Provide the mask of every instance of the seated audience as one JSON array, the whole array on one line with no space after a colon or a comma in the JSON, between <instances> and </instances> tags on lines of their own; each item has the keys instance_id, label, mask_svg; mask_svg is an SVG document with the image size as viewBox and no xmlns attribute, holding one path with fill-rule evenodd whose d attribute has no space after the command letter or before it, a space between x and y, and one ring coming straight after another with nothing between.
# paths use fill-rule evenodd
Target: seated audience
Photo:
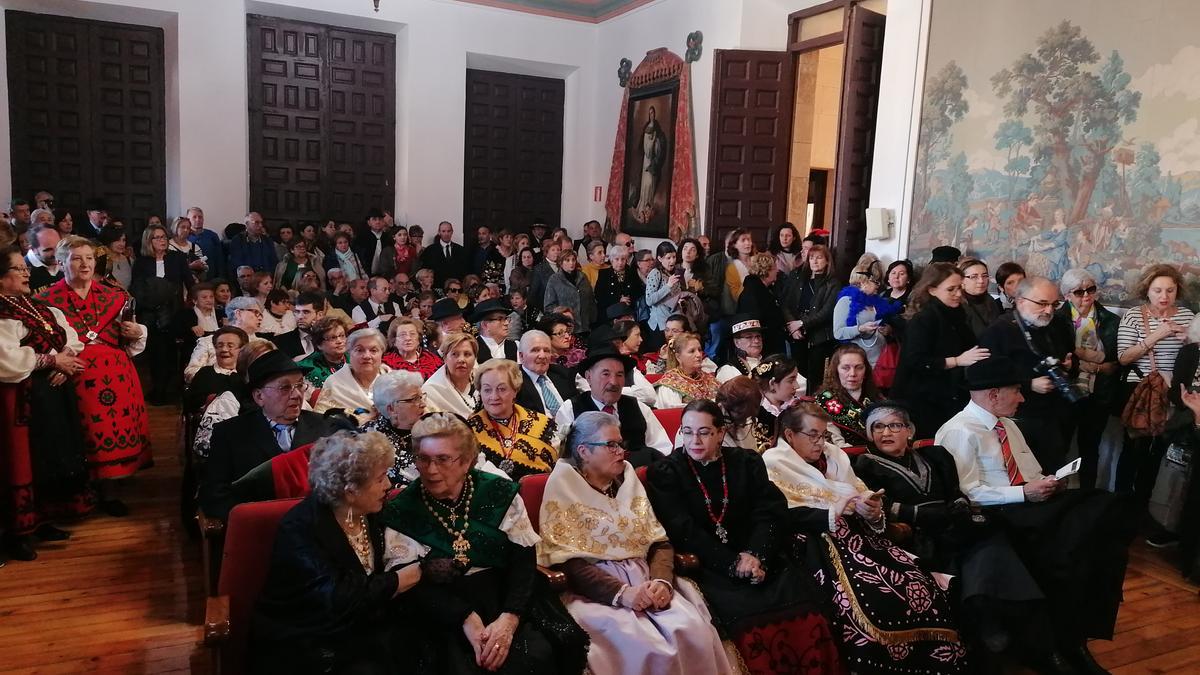
<instances>
[{"instance_id":1,"label":"seated audience","mask_svg":"<svg viewBox=\"0 0 1200 675\"><path fill-rule=\"evenodd\" d=\"M400 605L423 575L419 563L385 570L383 529L377 520L388 490L387 470L391 467L391 448L382 435L341 432L318 441L311 451L308 470L312 493L285 514L279 525L265 581L255 604L249 650L251 671L374 673L391 672L402 658L408 667L419 668L419 641L397 621Z\"/></svg>"},{"instance_id":2,"label":"seated audience","mask_svg":"<svg viewBox=\"0 0 1200 675\"><path fill-rule=\"evenodd\" d=\"M831 419L833 425L830 429L830 440L839 447L862 446L867 442L864 414L864 409L880 397L872 376L871 365L864 350L856 344L845 344L836 348L830 358L825 379L815 401Z\"/></svg>"},{"instance_id":3,"label":"seated audience","mask_svg":"<svg viewBox=\"0 0 1200 675\"><path fill-rule=\"evenodd\" d=\"M465 423L452 414L436 413L424 417L413 426L412 441L419 478L386 505L381 515L385 530L384 569L420 562L421 580L415 588L416 609L427 628L421 635L435 663L426 672L474 673L492 671L546 675L581 673L587 657L587 635L565 612L557 598L537 591L536 545L540 540L529 520L516 483L472 468L479 453L475 437Z\"/></svg>"},{"instance_id":4,"label":"seated audience","mask_svg":"<svg viewBox=\"0 0 1200 675\"><path fill-rule=\"evenodd\" d=\"M372 387L377 377L391 371L382 361L382 356L387 347L384 335L375 329L366 328L353 331L346 339L346 357L347 367L337 370L326 379L313 406L315 412L322 413L332 409L340 409L356 418L360 424L374 418L377 413L372 397Z\"/></svg>"},{"instance_id":5,"label":"seated audience","mask_svg":"<svg viewBox=\"0 0 1200 675\"><path fill-rule=\"evenodd\" d=\"M741 448L761 454L774 445L774 430L765 426L758 418L761 402L763 397L758 385L750 377L739 375L723 383L718 389L715 400L725 416L727 423L727 429L723 442L723 446Z\"/></svg>"},{"instance_id":6,"label":"seated audience","mask_svg":"<svg viewBox=\"0 0 1200 675\"><path fill-rule=\"evenodd\" d=\"M392 447L394 456L387 471L388 478L393 488L404 488L418 478L411 443L411 431L414 424L426 413L426 396L421 390L423 379L419 374L409 371L395 371L378 377L373 386L373 397L379 412L378 416L360 427L360 431L375 431L381 433Z\"/></svg>"},{"instance_id":7,"label":"seated audience","mask_svg":"<svg viewBox=\"0 0 1200 675\"><path fill-rule=\"evenodd\" d=\"M762 395L757 416L760 431L770 435L770 446L773 446L777 437L777 423L779 415L794 403L804 389L804 383L796 363L782 354L776 354L768 357L751 371L750 376L758 387Z\"/></svg>"},{"instance_id":8,"label":"seated audience","mask_svg":"<svg viewBox=\"0 0 1200 675\"><path fill-rule=\"evenodd\" d=\"M242 329L250 338L254 338L258 332L263 313L262 309L253 298L243 297L231 298L227 304L225 310L227 321L226 325ZM184 370L184 379L189 383L200 368L215 363L215 352L211 336L205 336L198 339L188 363Z\"/></svg>"},{"instance_id":9,"label":"seated audience","mask_svg":"<svg viewBox=\"0 0 1200 675\"><path fill-rule=\"evenodd\" d=\"M210 400L201 410L201 414L193 441L193 451L196 459L201 462L208 457L213 427L220 422L234 417L244 410L248 410L257 406L245 385L246 375L250 364L265 353L276 349L272 342L260 338L250 338L246 345L239 351L236 372L241 384L238 388L225 391ZM310 409L305 401L304 405L305 409Z\"/></svg>"},{"instance_id":10,"label":"seated audience","mask_svg":"<svg viewBox=\"0 0 1200 675\"><path fill-rule=\"evenodd\" d=\"M313 325L326 315L326 301L324 295L318 291L307 291L297 294L292 303L292 312L294 327L290 330L276 334L270 338L282 352L297 360L303 359L313 353L317 348L312 331Z\"/></svg>"},{"instance_id":11,"label":"seated audience","mask_svg":"<svg viewBox=\"0 0 1200 675\"><path fill-rule=\"evenodd\" d=\"M467 419L467 423L475 435L484 456L515 482L530 474L547 473L552 469L558 453L553 443L557 429L555 421L544 413L526 409L515 403L524 378L515 361L493 358L482 363L475 371L475 385L482 407Z\"/></svg>"},{"instance_id":12,"label":"seated audience","mask_svg":"<svg viewBox=\"0 0 1200 675\"><path fill-rule=\"evenodd\" d=\"M473 335L472 327L467 323L462 309L455 300L448 298L442 298L434 303L429 320L436 325L437 330L431 342L436 345L440 345L444 337L454 333L469 333Z\"/></svg>"},{"instance_id":13,"label":"seated audience","mask_svg":"<svg viewBox=\"0 0 1200 675\"><path fill-rule=\"evenodd\" d=\"M312 353L297 362L301 368L310 390L317 390L322 388L329 377L343 367L346 362L347 340L347 324L344 320L331 316L326 316L314 322L310 327L309 334L316 348Z\"/></svg>"},{"instance_id":14,"label":"seated audience","mask_svg":"<svg viewBox=\"0 0 1200 675\"><path fill-rule=\"evenodd\" d=\"M183 307L176 316L175 322L177 335L183 349L190 354L197 340L205 336L212 335L221 325L216 309L216 300L213 286L205 282L194 285L189 291L190 307Z\"/></svg>"},{"instance_id":15,"label":"seated audience","mask_svg":"<svg viewBox=\"0 0 1200 675\"><path fill-rule=\"evenodd\" d=\"M516 403L528 410L544 413L554 419L563 403L578 393L575 375L565 367L553 362L553 354L550 337L540 330L533 329L525 332L521 337L518 354L523 373L520 389L516 398Z\"/></svg>"},{"instance_id":16,"label":"seated audience","mask_svg":"<svg viewBox=\"0 0 1200 675\"><path fill-rule=\"evenodd\" d=\"M551 338L551 344L554 354L554 362L568 368L576 368L587 354L586 350L581 347L577 346L573 338L575 322L570 318L561 314L549 313L543 316L539 328Z\"/></svg>"},{"instance_id":17,"label":"seated audience","mask_svg":"<svg viewBox=\"0 0 1200 675\"><path fill-rule=\"evenodd\" d=\"M588 661L592 673L683 672L713 674L733 673L704 600L695 586L674 576L674 550L652 509L646 508L647 494L633 467L626 460L619 419L599 411L580 414L566 440L565 457L557 462L546 484L539 517L542 541L538 544L539 562L565 572L570 590L562 598L569 612L591 637ZM603 519L590 516L597 513L607 514Z\"/></svg>"},{"instance_id":18,"label":"seated audience","mask_svg":"<svg viewBox=\"0 0 1200 675\"><path fill-rule=\"evenodd\" d=\"M717 385L714 375L703 370L702 365L705 357L700 336L695 333L683 333L670 339L667 344L667 370L656 384L657 398L656 407L661 409L682 407L694 400L715 398Z\"/></svg>"},{"instance_id":19,"label":"seated audience","mask_svg":"<svg viewBox=\"0 0 1200 675\"><path fill-rule=\"evenodd\" d=\"M664 341L655 353L655 357L645 356L643 363L647 374L663 374L667 369L667 356L668 350L666 342L679 335L686 333L699 333L691 319L683 314L672 314L666 321L663 336ZM715 374L718 370L718 365L706 356L702 363L701 369L708 373Z\"/></svg>"},{"instance_id":20,"label":"seated audience","mask_svg":"<svg viewBox=\"0 0 1200 675\"><path fill-rule=\"evenodd\" d=\"M239 396L240 390L244 389L245 381L237 372L238 357L242 349L248 344L249 338L244 331L237 327L227 326L218 329L213 335L215 358L214 364L202 367L193 378L185 392L184 401L184 411L188 413L200 412L214 398L225 392L233 392L235 396Z\"/></svg>"},{"instance_id":21,"label":"seated audience","mask_svg":"<svg viewBox=\"0 0 1200 675\"><path fill-rule=\"evenodd\" d=\"M477 360L478 345L474 337L466 333L450 333L442 338L441 351L444 363L422 386L430 410L437 412L450 412L458 415L465 419L474 414L478 407L478 396L475 388L473 375Z\"/></svg>"},{"instance_id":22,"label":"seated audience","mask_svg":"<svg viewBox=\"0 0 1200 675\"><path fill-rule=\"evenodd\" d=\"M501 299L493 299L479 303L470 318L470 322L479 325L478 351L483 361L493 358L507 359L516 362L518 347L515 340L508 339L508 332L511 309Z\"/></svg>"},{"instance_id":23,"label":"seated audience","mask_svg":"<svg viewBox=\"0 0 1200 675\"><path fill-rule=\"evenodd\" d=\"M949 593L906 552L883 537L887 522L880 493L870 491L855 475L845 451L825 441L828 418L819 407L805 402L784 412L779 421L780 438L775 446L762 455L767 475L787 500L787 515L777 520L782 531L804 535L804 555L811 569L821 569L820 581L833 606L832 623L844 658L858 672L907 674L912 672L967 673L966 655L953 615ZM887 635L880 634L880 626L887 626Z\"/></svg>"},{"instance_id":24,"label":"seated audience","mask_svg":"<svg viewBox=\"0 0 1200 675\"><path fill-rule=\"evenodd\" d=\"M296 237L287 243L288 251L274 269L273 283L276 288L285 289L294 289L300 279L305 273L310 271L314 273L324 286L325 280L325 269L318 264L309 248L309 242L301 237Z\"/></svg>"},{"instance_id":25,"label":"seated audience","mask_svg":"<svg viewBox=\"0 0 1200 675\"><path fill-rule=\"evenodd\" d=\"M740 375L749 375L752 369L759 364L764 353L763 328L760 321L748 314L738 314L731 318L732 355L728 362L720 367L716 373L717 384L722 384Z\"/></svg>"},{"instance_id":26,"label":"seated audience","mask_svg":"<svg viewBox=\"0 0 1200 675\"><path fill-rule=\"evenodd\" d=\"M270 338L290 332L296 329L296 320L293 311L292 297L287 290L275 288L268 292L264 308L263 318L259 332L264 336Z\"/></svg>"},{"instance_id":27,"label":"seated audience","mask_svg":"<svg viewBox=\"0 0 1200 675\"><path fill-rule=\"evenodd\" d=\"M843 671L829 625L823 615L824 603L809 571L790 563L782 547L786 503L778 488L769 482L762 458L743 449L722 447L726 424L720 409L712 401L696 400L685 407L675 449L667 460L652 464L647 474L647 491L652 507L676 550L698 555L701 567L690 577L700 586L718 629L731 638L748 672L765 675L778 672L773 655L782 651L803 656L804 672L835 673ZM763 644L776 645L770 649L762 649Z\"/></svg>"},{"instance_id":28,"label":"seated audience","mask_svg":"<svg viewBox=\"0 0 1200 675\"><path fill-rule=\"evenodd\" d=\"M372 276L368 284L368 298L358 303L351 313L351 318L355 325L365 325L385 333L391 320L395 317L403 314L402 308L390 299L391 285L387 278Z\"/></svg>"},{"instance_id":29,"label":"seated audience","mask_svg":"<svg viewBox=\"0 0 1200 675\"><path fill-rule=\"evenodd\" d=\"M421 321L407 317L397 317L388 329L388 340L390 347L383 357L383 363L393 369L418 373L424 379L430 378L443 364L442 358L435 352L424 347L424 325Z\"/></svg>"},{"instance_id":30,"label":"seated audience","mask_svg":"<svg viewBox=\"0 0 1200 675\"><path fill-rule=\"evenodd\" d=\"M631 376L623 393L634 397L649 406L656 407L658 396L654 386L637 367L639 360L638 355L634 354L629 342L629 337L621 338L616 327L601 324L589 336L589 343L595 346L610 346L616 351L634 360L635 367L631 372ZM640 345L640 329L636 321L621 322L621 329L629 336L635 339L634 344ZM587 381L577 376L577 385L580 391L588 391Z\"/></svg>"}]
</instances>

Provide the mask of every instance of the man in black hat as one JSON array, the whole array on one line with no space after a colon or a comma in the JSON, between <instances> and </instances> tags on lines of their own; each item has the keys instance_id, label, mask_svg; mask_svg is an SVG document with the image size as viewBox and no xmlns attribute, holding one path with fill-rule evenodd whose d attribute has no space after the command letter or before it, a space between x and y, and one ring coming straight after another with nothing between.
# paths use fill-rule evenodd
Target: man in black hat
<instances>
[{"instance_id":1,"label":"man in black hat","mask_svg":"<svg viewBox=\"0 0 1200 675\"><path fill-rule=\"evenodd\" d=\"M589 411L600 411L616 415L620 420L623 438L627 445L627 460L635 466L643 466L671 452L671 440L653 412L646 404L631 396L623 394L627 379L632 382L633 359L618 352L610 345L598 345L577 365L591 391L583 392L564 402L556 417L558 428L553 445L558 448L572 426L576 415Z\"/></svg>"},{"instance_id":2,"label":"man in black hat","mask_svg":"<svg viewBox=\"0 0 1200 675\"><path fill-rule=\"evenodd\" d=\"M383 212L378 208L370 208L366 218L366 231L355 237L351 248L356 254L369 275L378 275L387 272L382 265L387 252L393 245L393 237L387 230Z\"/></svg>"},{"instance_id":3,"label":"man in black hat","mask_svg":"<svg viewBox=\"0 0 1200 675\"><path fill-rule=\"evenodd\" d=\"M91 239L98 239L99 232L108 222L109 218L104 200L100 198L93 198L85 205L86 221L79 223L75 223L73 234Z\"/></svg>"},{"instance_id":4,"label":"man in black hat","mask_svg":"<svg viewBox=\"0 0 1200 675\"><path fill-rule=\"evenodd\" d=\"M610 324L623 320L634 321L636 320L635 310L628 304L620 302L608 307L606 311L606 316Z\"/></svg>"},{"instance_id":5,"label":"man in black hat","mask_svg":"<svg viewBox=\"0 0 1200 675\"><path fill-rule=\"evenodd\" d=\"M332 433L334 429L325 416L302 409L304 381L302 369L282 351L273 350L264 353L250 364L246 377L255 405L243 409L238 416L218 423L213 429L208 460L203 466L200 483L199 502L206 515L224 519L240 499L232 484L252 469L275 456L313 442Z\"/></svg>"},{"instance_id":6,"label":"man in black hat","mask_svg":"<svg viewBox=\"0 0 1200 675\"><path fill-rule=\"evenodd\" d=\"M467 251L462 245L453 241L454 225L446 221L439 223L437 238L420 253L421 267L431 269L434 275L434 286L442 287L447 279L461 279L469 273L469 263Z\"/></svg>"},{"instance_id":7,"label":"man in black hat","mask_svg":"<svg viewBox=\"0 0 1200 675\"><path fill-rule=\"evenodd\" d=\"M945 245L932 248L931 255L930 264L941 262L947 262L953 264L957 264L962 255L961 250L953 246Z\"/></svg>"},{"instance_id":8,"label":"man in black hat","mask_svg":"<svg viewBox=\"0 0 1200 675\"><path fill-rule=\"evenodd\" d=\"M442 298L435 303L432 309L430 320L436 323L440 335L464 331L467 325L464 315L463 310L453 298Z\"/></svg>"},{"instance_id":9,"label":"man in black hat","mask_svg":"<svg viewBox=\"0 0 1200 675\"><path fill-rule=\"evenodd\" d=\"M477 305L469 319L471 323L478 324L479 332L477 339L478 344L477 361L481 363L491 358L498 358L517 361L518 347L516 341L508 339L509 316L512 310L499 298L486 300Z\"/></svg>"},{"instance_id":10,"label":"man in black hat","mask_svg":"<svg viewBox=\"0 0 1200 675\"><path fill-rule=\"evenodd\" d=\"M1037 656L1041 672L1106 672L1095 662L1087 648L1087 639L1112 639L1120 601L1129 544L1136 531L1138 514L1128 498L1096 489L1067 489L1067 480L1046 475L1026 443L1020 428L1010 419L1023 401L1022 387L1029 378L1006 356L992 356L965 369L972 401L937 432L934 443L946 448L955 458L961 491L974 503L983 506L985 516L1005 527L1048 601L1052 618L1053 648Z\"/></svg>"}]
</instances>

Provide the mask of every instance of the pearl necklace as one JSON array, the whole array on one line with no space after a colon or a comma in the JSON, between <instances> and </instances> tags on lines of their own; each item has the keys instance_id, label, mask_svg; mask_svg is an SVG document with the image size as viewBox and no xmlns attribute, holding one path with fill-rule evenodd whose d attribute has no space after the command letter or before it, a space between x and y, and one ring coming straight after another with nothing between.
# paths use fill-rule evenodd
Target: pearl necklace
<instances>
[{"instance_id":1,"label":"pearl necklace","mask_svg":"<svg viewBox=\"0 0 1200 675\"><path fill-rule=\"evenodd\" d=\"M53 326L40 314L36 310L31 300L25 296L12 296L0 295L0 299L2 299L9 303L14 309L32 318L36 321L40 323L44 330L51 331ZM24 301L23 305L13 298L19 298Z\"/></svg>"}]
</instances>

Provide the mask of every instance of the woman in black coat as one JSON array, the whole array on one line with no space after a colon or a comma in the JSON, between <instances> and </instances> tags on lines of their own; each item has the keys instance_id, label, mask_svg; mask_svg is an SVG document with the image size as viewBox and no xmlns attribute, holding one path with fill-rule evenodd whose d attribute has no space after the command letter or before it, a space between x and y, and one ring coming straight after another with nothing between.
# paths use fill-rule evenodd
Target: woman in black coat
<instances>
[{"instance_id":1,"label":"woman in black coat","mask_svg":"<svg viewBox=\"0 0 1200 675\"><path fill-rule=\"evenodd\" d=\"M136 313L138 322L148 327L147 353L152 376L151 388L146 401L152 405L164 405L167 401L168 391L180 374L175 341L174 320L182 307L185 290L190 288L194 280L185 255L168 249L169 236L164 226L151 224L142 232L141 256L133 262L130 292L137 304Z\"/></svg>"},{"instance_id":2,"label":"woman in black coat","mask_svg":"<svg viewBox=\"0 0 1200 675\"><path fill-rule=\"evenodd\" d=\"M790 339L793 357L807 382L807 391L811 395L818 391L824 378L825 362L836 346L833 336L832 317L841 283L832 278L833 261L829 248L817 243L809 251L807 261L793 272L787 288L782 306L782 313Z\"/></svg>"},{"instance_id":3,"label":"woman in black coat","mask_svg":"<svg viewBox=\"0 0 1200 675\"><path fill-rule=\"evenodd\" d=\"M784 323L780 306L772 290L780 273L774 255L767 253L757 253L750 259L749 273L744 280L742 292L738 299L737 310L738 314L747 314L759 320L762 328L763 344L763 354L768 355L784 353Z\"/></svg>"},{"instance_id":4,"label":"woman in black coat","mask_svg":"<svg viewBox=\"0 0 1200 675\"><path fill-rule=\"evenodd\" d=\"M611 306L623 302L632 308L645 293L645 287L635 269L629 267L629 253L627 247L609 246L608 257L611 267L599 269L594 290L595 303L597 307L596 324L612 323L606 312Z\"/></svg>"},{"instance_id":5,"label":"woman in black coat","mask_svg":"<svg viewBox=\"0 0 1200 675\"><path fill-rule=\"evenodd\" d=\"M284 516L279 525L266 581L256 604L250 635L250 672L383 674L395 672L400 662L404 672L423 672L418 649L402 647L406 631L400 629L397 599L420 580L420 567L414 563L392 571L383 570L384 533L376 519L391 485L387 472L394 462L394 448L379 431L359 434L340 432L315 444L308 463L312 493Z\"/></svg>"},{"instance_id":6,"label":"woman in black coat","mask_svg":"<svg viewBox=\"0 0 1200 675\"><path fill-rule=\"evenodd\" d=\"M932 438L943 423L961 410L969 400L964 373L965 367L988 357L988 350L979 347L963 310L962 275L951 263L935 263L928 266L913 291L909 307L905 339L902 345L892 396L910 404L918 438Z\"/></svg>"}]
</instances>

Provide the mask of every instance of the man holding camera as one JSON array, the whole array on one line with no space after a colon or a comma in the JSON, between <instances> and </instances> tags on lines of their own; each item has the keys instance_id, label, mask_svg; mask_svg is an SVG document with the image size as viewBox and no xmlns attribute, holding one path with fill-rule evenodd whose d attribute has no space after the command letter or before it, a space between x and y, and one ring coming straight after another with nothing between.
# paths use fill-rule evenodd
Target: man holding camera
<instances>
[{"instance_id":1,"label":"man holding camera","mask_svg":"<svg viewBox=\"0 0 1200 675\"><path fill-rule=\"evenodd\" d=\"M1013 418L1041 466L1052 471L1063 465L1068 447L1074 398L1078 393L1070 384L1076 364L1071 356L1075 346L1074 331L1069 320L1054 312L1062 303L1057 285L1045 277L1026 277L1018 286L1013 310L996 319L980 336L980 346L989 349L992 355L1007 356L1028 379L1022 385L1023 401Z\"/></svg>"}]
</instances>

